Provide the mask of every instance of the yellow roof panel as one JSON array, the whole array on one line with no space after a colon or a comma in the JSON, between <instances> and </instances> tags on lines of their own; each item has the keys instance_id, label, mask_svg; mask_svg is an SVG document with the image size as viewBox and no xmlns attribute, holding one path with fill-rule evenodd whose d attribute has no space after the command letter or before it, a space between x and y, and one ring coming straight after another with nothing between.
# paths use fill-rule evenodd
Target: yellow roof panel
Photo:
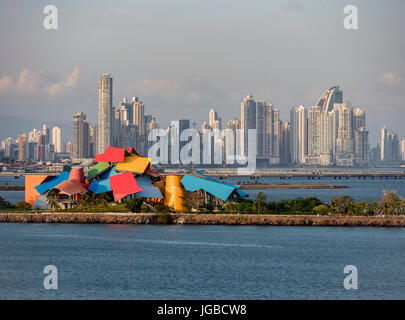
<instances>
[{"instance_id":1,"label":"yellow roof panel","mask_svg":"<svg viewBox=\"0 0 405 320\"><path fill-rule=\"evenodd\" d=\"M134 154L130 156L126 156L124 159L124 162L120 163L117 164L116 170L119 171L131 171L137 173L144 173L144 172L149 165L150 167L150 158L145 158Z\"/></svg>"}]
</instances>

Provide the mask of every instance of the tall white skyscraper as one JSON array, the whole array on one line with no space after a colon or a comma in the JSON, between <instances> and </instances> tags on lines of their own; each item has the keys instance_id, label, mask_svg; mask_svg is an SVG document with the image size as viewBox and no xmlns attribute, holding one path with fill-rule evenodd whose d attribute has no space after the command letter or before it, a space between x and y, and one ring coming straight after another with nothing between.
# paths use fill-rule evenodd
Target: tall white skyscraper
<instances>
[{"instance_id":1,"label":"tall white skyscraper","mask_svg":"<svg viewBox=\"0 0 405 320\"><path fill-rule=\"evenodd\" d=\"M381 145L380 149L381 153L380 160L382 161L386 160L386 156L388 153L388 144L387 139L388 131L386 127L384 126L381 130Z\"/></svg>"},{"instance_id":2,"label":"tall white skyscraper","mask_svg":"<svg viewBox=\"0 0 405 320\"><path fill-rule=\"evenodd\" d=\"M336 141L336 166L354 166L354 147L352 125L352 112L346 102L342 104L335 104L334 109L337 115L338 119L338 133Z\"/></svg>"},{"instance_id":3,"label":"tall white skyscraper","mask_svg":"<svg viewBox=\"0 0 405 320\"><path fill-rule=\"evenodd\" d=\"M302 164L305 162L305 158L307 151L307 121L306 110L304 106L300 106L295 108L294 106L290 113L291 130L290 128L291 136L290 141L291 159L292 163L298 164Z\"/></svg>"},{"instance_id":4,"label":"tall white skyscraper","mask_svg":"<svg viewBox=\"0 0 405 320\"><path fill-rule=\"evenodd\" d=\"M52 144L54 145L54 149L56 153L61 153L62 151L62 141L61 130L60 128L55 126L55 127L52 128Z\"/></svg>"},{"instance_id":5,"label":"tall white skyscraper","mask_svg":"<svg viewBox=\"0 0 405 320\"><path fill-rule=\"evenodd\" d=\"M209 112L209 123L208 123L211 128L214 128L215 125L217 127L214 129L221 129L221 118L219 118L218 114L215 110L211 108Z\"/></svg>"},{"instance_id":6,"label":"tall white skyscraper","mask_svg":"<svg viewBox=\"0 0 405 320\"><path fill-rule=\"evenodd\" d=\"M320 122L320 166L329 166L335 162L336 145L337 133L337 127L338 127L336 114L334 110L330 111L321 113Z\"/></svg>"},{"instance_id":7,"label":"tall white skyscraper","mask_svg":"<svg viewBox=\"0 0 405 320\"><path fill-rule=\"evenodd\" d=\"M405 161L405 139L401 141L400 144L401 160L404 161Z\"/></svg>"},{"instance_id":8,"label":"tall white skyscraper","mask_svg":"<svg viewBox=\"0 0 405 320\"><path fill-rule=\"evenodd\" d=\"M139 153L144 155L145 150L146 136L145 138L146 133L145 118L145 107L142 101L139 100L138 97L133 97L131 101L131 102L133 106L133 124L137 126L138 128L139 139L139 143L136 147L136 148Z\"/></svg>"},{"instance_id":9,"label":"tall white skyscraper","mask_svg":"<svg viewBox=\"0 0 405 320\"><path fill-rule=\"evenodd\" d=\"M102 75L99 81L98 86L98 114L97 137L97 153L103 153L107 146L110 146L112 142L112 106L113 84L113 80L110 74L108 73Z\"/></svg>"}]
</instances>

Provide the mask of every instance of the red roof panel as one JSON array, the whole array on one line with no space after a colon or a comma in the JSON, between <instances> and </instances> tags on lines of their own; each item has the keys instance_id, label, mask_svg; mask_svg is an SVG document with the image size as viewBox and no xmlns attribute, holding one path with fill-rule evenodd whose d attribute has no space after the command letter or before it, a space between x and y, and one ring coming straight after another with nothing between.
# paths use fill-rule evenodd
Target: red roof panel
<instances>
[{"instance_id":1,"label":"red roof panel","mask_svg":"<svg viewBox=\"0 0 405 320\"><path fill-rule=\"evenodd\" d=\"M119 175L110 176L110 182L111 188L113 191L114 196L114 200L117 201L126 196L143 190L137 183L133 175L133 173L129 172L125 172L127 173L117 174Z\"/></svg>"},{"instance_id":2,"label":"red roof panel","mask_svg":"<svg viewBox=\"0 0 405 320\"><path fill-rule=\"evenodd\" d=\"M125 149L108 146L105 151L104 153L96 155L95 158L95 162L122 162L124 161L125 153Z\"/></svg>"}]
</instances>

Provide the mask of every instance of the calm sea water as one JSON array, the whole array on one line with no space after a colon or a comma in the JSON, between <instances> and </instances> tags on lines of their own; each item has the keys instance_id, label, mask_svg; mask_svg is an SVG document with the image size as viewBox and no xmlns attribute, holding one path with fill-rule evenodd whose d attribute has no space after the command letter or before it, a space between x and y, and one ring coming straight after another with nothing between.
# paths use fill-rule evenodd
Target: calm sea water
<instances>
[{"instance_id":1,"label":"calm sea water","mask_svg":"<svg viewBox=\"0 0 405 320\"><path fill-rule=\"evenodd\" d=\"M367 228L214 226L166 226L41 224L0 224L0 299L325 299L405 299L405 229ZM44 290L43 285L43 270L46 265L54 265L58 268L59 290ZM358 290L345 290L343 286L344 275L343 270L346 265L354 265L358 268L359 284Z\"/></svg>"}]
</instances>

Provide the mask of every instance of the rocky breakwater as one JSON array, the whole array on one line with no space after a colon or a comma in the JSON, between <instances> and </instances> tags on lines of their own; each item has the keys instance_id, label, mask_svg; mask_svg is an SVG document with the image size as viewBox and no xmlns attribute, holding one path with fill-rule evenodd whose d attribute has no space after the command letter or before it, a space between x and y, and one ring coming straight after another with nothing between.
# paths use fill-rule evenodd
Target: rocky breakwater
<instances>
[{"instance_id":1,"label":"rocky breakwater","mask_svg":"<svg viewBox=\"0 0 405 320\"><path fill-rule=\"evenodd\" d=\"M72 223L93 224L97 223L102 224L180 224L203 225L245 225L268 226L349 226L356 227L360 226L375 227L405 227L405 217L381 217L315 216L308 215L304 216L296 215L248 215L226 214L144 214L122 213L40 213L36 214L28 213L0 213L0 222L19 223Z\"/></svg>"}]
</instances>

